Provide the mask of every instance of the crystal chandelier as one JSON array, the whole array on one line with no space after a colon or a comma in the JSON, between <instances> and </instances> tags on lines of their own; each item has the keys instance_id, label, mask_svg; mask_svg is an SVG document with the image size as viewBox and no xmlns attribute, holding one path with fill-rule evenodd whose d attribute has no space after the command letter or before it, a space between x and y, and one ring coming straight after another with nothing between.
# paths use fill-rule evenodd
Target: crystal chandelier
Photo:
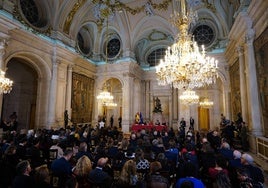
<instances>
[{"instance_id":1,"label":"crystal chandelier","mask_svg":"<svg viewBox=\"0 0 268 188\"><path fill-rule=\"evenodd\" d=\"M101 93L97 96L97 100L104 106L111 107L116 107L117 105L117 104L113 102L114 97L113 96L109 91L108 91L106 82L105 81L104 87Z\"/></svg>"},{"instance_id":2,"label":"crystal chandelier","mask_svg":"<svg viewBox=\"0 0 268 188\"><path fill-rule=\"evenodd\" d=\"M179 98L183 104L189 104L187 105L196 104L199 102L199 97L195 92L195 91L187 89L187 90L182 93L183 94L179 96Z\"/></svg>"},{"instance_id":3,"label":"crystal chandelier","mask_svg":"<svg viewBox=\"0 0 268 188\"><path fill-rule=\"evenodd\" d=\"M0 93L3 94L1 93L7 94L5 93L10 93L10 92L12 89L13 81L8 78L5 77L5 72L0 69Z\"/></svg>"},{"instance_id":4,"label":"crystal chandelier","mask_svg":"<svg viewBox=\"0 0 268 188\"><path fill-rule=\"evenodd\" d=\"M174 88L182 89L183 88L190 88L190 89L202 87L216 82L218 65L217 67L217 61L213 58L206 56L205 49L203 45L201 52L192 35L188 33L190 26L196 22L197 18L197 14L191 11L186 12L186 5L185 0L181 0L180 7L180 13L175 12L171 19L172 24L178 28L179 32L175 43L171 46L167 48L164 59L160 60L159 64L156 68L157 79L159 85L173 85Z\"/></svg>"},{"instance_id":5,"label":"crystal chandelier","mask_svg":"<svg viewBox=\"0 0 268 188\"><path fill-rule=\"evenodd\" d=\"M203 101L202 101L199 103L200 107L205 108L211 108L214 104L212 100L211 102L208 98L204 98Z\"/></svg>"}]
</instances>

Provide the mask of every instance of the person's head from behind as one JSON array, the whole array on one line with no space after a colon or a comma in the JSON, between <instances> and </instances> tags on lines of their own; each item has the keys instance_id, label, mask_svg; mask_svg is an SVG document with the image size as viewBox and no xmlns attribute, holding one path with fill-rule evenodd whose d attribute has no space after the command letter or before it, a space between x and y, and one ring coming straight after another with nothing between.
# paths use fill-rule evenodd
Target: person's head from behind
<instances>
[{"instance_id":1,"label":"person's head from behind","mask_svg":"<svg viewBox=\"0 0 268 188\"><path fill-rule=\"evenodd\" d=\"M127 161L126 161L122 169L121 175L123 176L127 176L129 177L131 175L135 175L136 173L136 169L137 171L136 166L136 162L133 160L129 160Z\"/></svg>"},{"instance_id":2,"label":"person's head from behind","mask_svg":"<svg viewBox=\"0 0 268 188\"><path fill-rule=\"evenodd\" d=\"M81 142L79 147L79 151L83 151L86 152L87 150L87 143L85 142Z\"/></svg>"},{"instance_id":3,"label":"person's head from behind","mask_svg":"<svg viewBox=\"0 0 268 188\"><path fill-rule=\"evenodd\" d=\"M6 149L4 154L6 155L4 156L14 155L16 153L16 149L17 149L15 145L11 145L6 148L8 149Z\"/></svg>"},{"instance_id":4,"label":"person's head from behind","mask_svg":"<svg viewBox=\"0 0 268 188\"><path fill-rule=\"evenodd\" d=\"M234 159L240 159L242 154L241 153L240 151L236 150L234 150L233 153Z\"/></svg>"},{"instance_id":5,"label":"person's head from behind","mask_svg":"<svg viewBox=\"0 0 268 188\"><path fill-rule=\"evenodd\" d=\"M241 163L244 165L252 165L254 161L253 157L250 155L246 153L244 153L241 157Z\"/></svg>"},{"instance_id":6,"label":"person's head from behind","mask_svg":"<svg viewBox=\"0 0 268 188\"><path fill-rule=\"evenodd\" d=\"M192 181L188 180L184 181L183 181L180 186L180 188L194 188L194 185Z\"/></svg>"},{"instance_id":7,"label":"person's head from behind","mask_svg":"<svg viewBox=\"0 0 268 188\"><path fill-rule=\"evenodd\" d=\"M184 177L195 177L196 179L197 175L197 167L191 162L186 162L183 166L183 173Z\"/></svg>"},{"instance_id":8,"label":"person's head from behind","mask_svg":"<svg viewBox=\"0 0 268 188\"><path fill-rule=\"evenodd\" d=\"M81 177L84 176L88 175L89 173L92 169L92 163L90 159L85 155L83 155L83 156L79 158L76 164L75 169L75 174Z\"/></svg>"},{"instance_id":9,"label":"person's head from behind","mask_svg":"<svg viewBox=\"0 0 268 188\"><path fill-rule=\"evenodd\" d=\"M29 161L25 160L20 162L19 162L16 167L16 170L18 175L29 175L32 169L31 168Z\"/></svg>"},{"instance_id":10,"label":"person's head from behind","mask_svg":"<svg viewBox=\"0 0 268 188\"><path fill-rule=\"evenodd\" d=\"M67 149L65 150L63 155L66 160L69 161L73 155L73 150L71 149Z\"/></svg>"},{"instance_id":11,"label":"person's head from behind","mask_svg":"<svg viewBox=\"0 0 268 188\"><path fill-rule=\"evenodd\" d=\"M44 181L49 182L49 170L47 166L48 165L41 165L43 166L38 166L40 167L35 168L35 176L34 174L36 182Z\"/></svg>"},{"instance_id":12,"label":"person's head from behind","mask_svg":"<svg viewBox=\"0 0 268 188\"><path fill-rule=\"evenodd\" d=\"M103 157L99 159L97 163L97 166L103 168L107 163L108 162L108 158L107 157L105 158Z\"/></svg>"},{"instance_id":13,"label":"person's head from behind","mask_svg":"<svg viewBox=\"0 0 268 188\"><path fill-rule=\"evenodd\" d=\"M135 154L135 158L138 160L140 160L144 158L144 153L142 149L138 148L137 150L136 148Z\"/></svg>"},{"instance_id":14,"label":"person's head from behind","mask_svg":"<svg viewBox=\"0 0 268 188\"><path fill-rule=\"evenodd\" d=\"M160 171L162 168L162 166L160 162L156 161L155 161L151 163L150 164L150 173L153 174L157 172L161 172Z\"/></svg>"}]
</instances>

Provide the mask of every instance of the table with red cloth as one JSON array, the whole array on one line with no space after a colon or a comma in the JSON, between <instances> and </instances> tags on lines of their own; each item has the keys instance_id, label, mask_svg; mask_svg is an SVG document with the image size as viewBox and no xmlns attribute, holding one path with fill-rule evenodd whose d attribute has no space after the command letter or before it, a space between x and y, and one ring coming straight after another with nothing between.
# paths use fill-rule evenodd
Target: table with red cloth
<instances>
[{"instance_id":1,"label":"table with red cloth","mask_svg":"<svg viewBox=\"0 0 268 188\"><path fill-rule=\"evenodd\" d=\"M163 125L151 125L153 124L148 125L134 124L133 124L131 128L131 131L137 132L144 129L145 130L156 130L161 132L163 130L167 130L167 126Z\"/></svg>"}]
</instances>

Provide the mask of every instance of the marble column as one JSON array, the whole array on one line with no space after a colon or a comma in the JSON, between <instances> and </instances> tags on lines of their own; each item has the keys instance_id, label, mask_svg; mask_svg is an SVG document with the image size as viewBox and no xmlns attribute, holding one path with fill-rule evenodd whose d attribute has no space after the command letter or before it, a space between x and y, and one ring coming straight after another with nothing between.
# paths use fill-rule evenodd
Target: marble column
<instances>
[{"instance_id":1,"label":"marble column","mask_svg":"<svg viewBox=\"0 0 268 188\"><path fill-rule=\"evenodd\" d=\"M146 121L150 121L151 104L150 101L150 92L151 94L150 89L150 85L151 81L150 80L146 80L145 83L145 98L146 96L145 103L145 112L144 117L146 117Z\"/></svg>"},{"instance_id":2,"label":"marble column","mask_svg":"<svg viewBox=\"0 0 268 188\"><path fill-rule=\"evenodd\" d=\"M49 102L48 109L48 126L51 127L55 126L55 120L56 102L57 86L58 72L58 68L59 60L58 62L56 56L57 54L55 46L53 50L52 63L52 78L50 84Z\"/></svg>"},{"instance_id":3,"label":"marble column","mask_svg":"<svg viewBox=\"0 0 268 188\"><path fill-rule=\"evenodd\" d=\"M231 110L230 101L230 92L228 88L227 87L226 85L224 88L225 89L224 94L224 108L225 106L224 110L225 116L227 119L231 119L232 118L231 116L231 112L230 108Z\"/></svg>"},{"instance_id":4,"label":"marble column","mask_svg":"<svg viewBox=\"0 0 268 188\"><path fill-rule=\"evenodd\" d=\"M68 111L69 117L71 120L71 96L72 92L71 94L72 90L72 71L73 65L68 65L67 76L67 81L66 94L65 109L66 110Z\"/></svg>"},{"instance_id":5,"label":"marble column","mask_svg":"<svg viewBox=\"0 0 268 188\"><path fill-rule=\"evenodd\" d=\"M247 94L246 89L247 91L246 83L245 68L244 53L243 53L244 51L242 47L240 46L237 47L237 51L239 58L239 63L240 81L240 85L241 101L241 105L242 111L241 111L243 119L243 121L248 122L248 113L247 98Z\"/></svg>"},{"instance_id":6,"label":"marble column","mask_svg":"<svg viewBox=\"0 0 268 188\"><path fill-rule=\"evenodd\" d=\"M133 93L131 88L135 87L134 86L134 75L130 73L125 73L123 74L125 81L125 83L123 89L123 96L122 115L122 130L124 133L128 133L131 125L132 125L135 113L134 115L133 109L133 97L134 93Z\"/></svg>"},{"instance_id":7,"label":"marble column","mask_svg":"<svg viewBox=\"0 0 268 188\"><path fill-rule=\"evenodd\" d=\"M248 74L247 72L248 78L248 104L250 113L249 120L249 126L253 135L256 136L261 136L262 134L261 118L259 93L257 80L256 63L254 51L253 40L254 42L255 31L252 29L248 29L245 39L246 39L245 52L245 62L247 63L248 69Z\"/></svg>"},{"instance_id":8,"label":"marble column","mask_svg":"<svg viewBox=\"0 0 268 188\"><path fill-rule=\"evenodd\" d=\"M179 114L178 107L179 106L178 99L178 89L172 87L172 102L171 107L172 105L172 110L170 114L171 118L168 118L172 120L170 121L169 119L169 126L172 126L175 130L177 127L177 123L179 119L178 118L178 112Z\"/></svg>"}]
</instances>

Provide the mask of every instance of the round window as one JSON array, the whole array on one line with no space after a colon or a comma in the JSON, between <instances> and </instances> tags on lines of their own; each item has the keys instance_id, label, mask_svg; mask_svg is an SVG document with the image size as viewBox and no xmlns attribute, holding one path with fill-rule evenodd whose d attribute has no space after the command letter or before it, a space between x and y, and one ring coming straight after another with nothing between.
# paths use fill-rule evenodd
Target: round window
<instances>
[{"instance_id":1,"label":"round window","mask_svg":"<svg viewBox=\"0 0 268 188\"><path fill-rule=\"evenodd\" d=\"M46 18L43 18L42 15L46 15L47 14L43 14L39 11L43 10L39 7L43 7L41 5L37 4L36 3L34 0L20 0L20 7L23 14L26 20L32 25L38 28L41 28L46 26L47 24Z\"/></svg>"},{"instance_id":2,"label":"round window","mask_svg":"<svg viewBox=\"0 0 268 188\"><path fill-rule=\"evenodd\" d=\"M107 45L107 50L108 58L113 58L115 57L119 54L121 46L120 40L116 38L114 38L110 40L109 41ZM106 55L106 52L105 53Z\"/></svg>"},{"instance_id":3,"label":"round window","mask_svg":"<svg viewBox=\"0 0 268 188\"><path fill-rule=\"evenodd\" d=\"M195 40L198 44L199 45L203 45L207 46L211 45L214 40L215 36L213 29L207 25L200 25L196 27L193 33Z\"/></svg>"}]
</instances>

